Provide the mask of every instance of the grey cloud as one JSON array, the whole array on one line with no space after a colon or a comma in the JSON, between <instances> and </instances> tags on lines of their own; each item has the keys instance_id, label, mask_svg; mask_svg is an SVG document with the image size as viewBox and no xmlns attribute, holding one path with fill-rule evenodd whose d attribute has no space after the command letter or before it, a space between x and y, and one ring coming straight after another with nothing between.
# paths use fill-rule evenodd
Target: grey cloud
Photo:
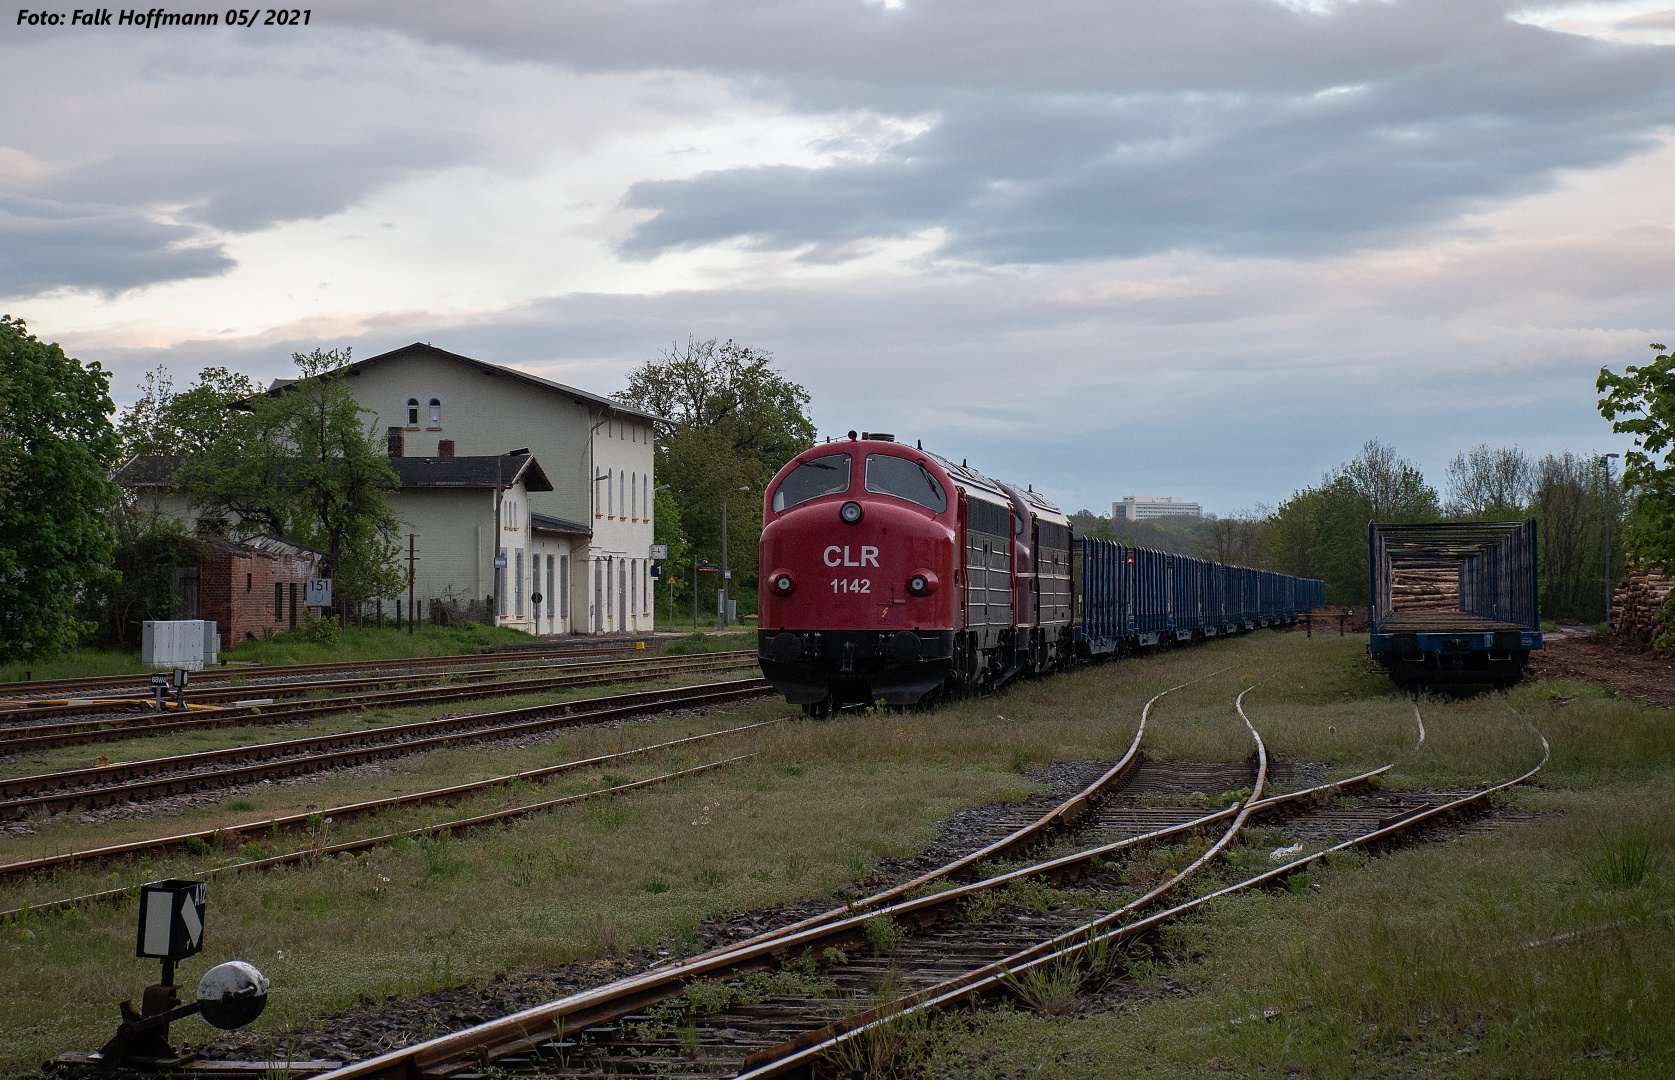
<instances>
[{"instance_id":1,"label":"grey cloud","mask_svg":"<svg viewBox=\"0 0 1675 1080\"><path fill-rule=\"evenodd\" d=\"M54 191L67 198L138 203L185 204L184 217L215 227L234 231L252 231L280 222L337 213L376 189L419 170L442 168L465 159L474 147L470 137L445 131L385 129L355 139L322 143L282 142L276 139L204 148L174 145L152 146L115 155L67 174L53 182Z\"/></svg>"},{"instance_id":2,"label":"grey cloud","mask_svg":"<svg viewBox=\"0 0 1675 1080\"><path fill-rule=\"evenodd\" d=\"M113 293L162 281L217 275L234 265L219 246L187 246L195 235L191 228L154 222L128 208L96 205L75 205L0 192L0 296L26 296L61 287L82 287Z\"/></svg>"},{"instance_id":3,"label":"grey cloud","mask_svg":"<svg viewBox=\"0 0 1675 1080\"><path fill-rule=\"evenodd\" d=\"M213 362L265 378L289 374L291 352L350 343L362 357L417 340L602 392L620 388L629 369L687 335L731 337L774 352L778 366L812 393L812 414L823 435L854 429L892 430L1008 478L1033 482L1064 503L1094 507L1124 494L1161 493L1197 496L1217 512L1282 499L1352 455L1373 434L1392 442L1438 477L1453 452L1481 441L1517 443L1533 451L1620 447L1594 409L1593 379L1600 363L1636 362L1661 331L1629 329L1654 309L1650 299L1619 312L1592 308L1586 314L1591 353L1578 350L1575 330L1563 324L1530 325L1549 302L1544 296L1506 314L1511 329L1484 329L1472 321L1416 319L1404 308L1380 309L1315 279L1312 302L1290 294L1288 308L1261 303L1261 270L1189 306L1068 299L1060 288L1021 286L1004 274L951 282L836 289L725 289L645 295L599 294L546 299L463 322L434 321L421 314L393 314L369 321L358 337L267 342L186 342L167 350L80 350L119 372L117 397L160 359L182 376Z\"/></svg>"},{"instance_id":4,"label":"grey cloud","mask_svg":"<svg viewBox=\"0 0 1675 1080\"><path fill-rule=\"evenodd\" d=\"M358 4L336 14L483 51L595 70L674 68L731 78L746 91L797 110L865 109L895 115L938 115L938 126L869 164L731 169L687 179L636 184L625 204L654 213L624 240L622 251L634 258L728 239L779 250L814 244L821 258L846 243L945 228L951 254L997 263L1078 260L1189 248L1220 252L1314 256L1391 242L1438 221L1549 185L1556 170L1610 164L1651 145L1658 129L1675 121L1675 70L1663 49L1611 45L1512 22L1496 0L1408 0L1341 4L1328 16L1297 12L1265 0L1151 0L1137 3L926 0L891 12L870 4L725 0L686 4L582 3L561 7Z\"/></svg>"}]
</instances>

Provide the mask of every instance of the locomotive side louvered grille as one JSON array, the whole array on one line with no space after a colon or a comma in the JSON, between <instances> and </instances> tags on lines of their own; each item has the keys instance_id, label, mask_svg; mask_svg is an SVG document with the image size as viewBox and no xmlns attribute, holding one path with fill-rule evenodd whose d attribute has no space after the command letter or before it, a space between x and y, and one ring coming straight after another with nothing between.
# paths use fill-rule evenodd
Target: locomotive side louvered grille
<instances>
[{"instance_id":1,"label":"locomotive side louvered grille","mask_svg":"<svg viewBox=\"0 0 1675 1080\"><path fill-rule=\"evenodd\" d=\"M1004 537L1011 536L1010 511L1005 507L971 498L967 503L968 511L968 530Z\"/></svg>"}]
</instances>

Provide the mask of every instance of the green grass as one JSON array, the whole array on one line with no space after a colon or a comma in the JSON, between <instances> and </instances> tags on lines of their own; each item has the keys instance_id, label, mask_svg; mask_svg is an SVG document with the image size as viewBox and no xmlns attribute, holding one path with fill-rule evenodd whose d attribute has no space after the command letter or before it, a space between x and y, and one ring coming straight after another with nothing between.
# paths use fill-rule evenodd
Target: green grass
<instances>
[{"instance_id":1,"label":"green grass","mask_svg":"<svg viewBox=\"0 0 1675 1080\"><path fill-rule=\"evenodd\" d=\"M135 761L408 723L438 715L431 705L349 711L290 724L235 726L50 749L12 756L0 762L0 777L18 777L89 766L100 756L112 761ZM750 676L748 667L735 674L729 672L680 675L628 683L565 688L463 702L445 715L461 715L586 700L626 692L635 693ZM487 760L512 760L517 756L487 752ZM519 769L490 769L485 776ZM113 824L99 826L102 830L119 827ZM359 781L345 778L350 786Z\"/></svg>"},{"instance_id":2,"label":"green grass","mask_svg":"<svg viewBox=\"0 0 1675 1080\"><path fill-rule=\"evenodd\" d=\"M700 632L667 642L662 649L663 655L682 655L700 653L751 650L756 649L756 637L753 632L727 633L704 633Z\"/></svg>"},{"instance_id":3,"label":"green grass","mask_svg":"<svg viewBox=\"0 0 1675 1080\"><path fill-rule=\"evenodd\" d=\"M511 628L473 624L445 628L423 623L410 635L405 627L398 632L391 624L384 629L347 627L338 642L329 644L306 641L301 630L284 632L266 641L246 641L218 654L221 660L259 663L266 666L306 663L328 663L477 653L480 646L510 644L537 640L531 635ZM24 680L27 672L33 680L92 677L136 673L151 670L140 662L138 650L87 648L75 650L65 657L0 664L0 682Z\"/></svg>"},{"instance_id":4,"label":"green grass","mask_svg":"<svg viewBox=\"0 0 1675 1080\"><path fill-rule=\"evenodd\" d=\"M493 627L474 623L444 628L422 622L410 633L405 625L399 632L390 624L381 630L374 627L359 629L352 625L343 630L339 641L330 644L307 641L302 630L283 632L266 641L245 641L220 654L222 660L254 662L269 666L311 663L336 663L370 660L454 655L476 653L481 646L534 642L533 635L507 627Z\"/></svg>"},{"instance_id":5,"label":"green grass","mask_svg":"<svg viewBox=\"0 0 1675 1080\"><path fill-rule=\"evenodd\" d=\"M0 664L0 682L78 678L139 673L152 670L139 662L138 650L83 648L57 659L38 659Z\"/></svg>"},{"instance_id":6,"label":"green grass","mask_svg":"<svg viewBox=\"0 0 1675 1080\"><path fill-rule=\"evenodd\" d=\"M1231 702L1246 686L1245 709L1277 758L1329 762L1340 777L1395 761L1387 787L1451 788L1499 782L1540 760L1536 728L1551 740L1554 758L1536 785L1503 801L1542 814L1532 822L1312 872L1306 888L1231 899L1168 933L1156 954L1124 961L1137 985L1186 988L1091 1018L1065 1011L1068 976L1031 989L1058 1017L1017 1009L967 1013L910 1044L936 1075L1129 1076L1653 1076L1671 1071L1671 870L1663 855L1675 839L1675 726L1669 715L1576 683L1528 684L1509 693L1421 701L1428 739L1418 748L1411 700L1368 667L1359 640L1259 633L1237 640L1074 671L924 714L877 714L785 723L718 745L608 767L613 778L635 778L753 748L761 757L723 772L459 835L211 883L208 950L182 967L184 985L225 958L251 959L275 981L259 1030L274 1032L334 1014L358 999L419 992L552 961L585 960L663 944L687 949L702 918L802 898L825 897L881 859L922 850L939 819L961 807L1024 796L1037 786L1021 773L1055 760L1114 760L1129 743L1143 701L1169 686L1196 679L1153 707L1146 752L1162 759L1245 760L1253 745ZM127 902L0 927L0 1007L10 1019L0 1072L19 1072L64 1049L93 1049L109 1035L116 1003L155 977L155 966L132 958L134 906ZM6 859L301 810L511 771L795 711L767 702L699 718L665 718L564 735L550 744L516 749L455 748L309 784L256 786L215 806L100 826L55 817L34 836L0 838ZM216 852L79 870L5 888L6 906L189 873L229 854ZM569 775L555 785L498 791L467 803L320 826L337 839L596 786L606 777ZM1068 895L1019 887L1011 901L1048 906ZM1148 853L1162 868L1191 856L1185 846ZM257 828L236 839L258 851L276 842ZM213 1033L193 1019L176 1030L196 1043ZM1265 865L1260 846L1239 859ZM137 740L120 753L150 755Z\"/></svg>"}]
</instances>

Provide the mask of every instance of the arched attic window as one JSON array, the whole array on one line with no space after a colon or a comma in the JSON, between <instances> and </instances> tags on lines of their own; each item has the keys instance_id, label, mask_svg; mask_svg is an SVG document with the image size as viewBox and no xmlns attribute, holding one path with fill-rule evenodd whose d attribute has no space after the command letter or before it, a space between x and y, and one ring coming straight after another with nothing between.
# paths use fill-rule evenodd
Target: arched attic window
<instances>
[{"instance_id":1,"label":"arched attic window","mask_svg":"<svg viewBox=\"0 0 1675 1080\"><path fill-rule=\"evenodd\" d=\"M409 398L407 401L407 425L415 427L419 425L419 402L417 398Z\"/></svg>"},{"instance_id":2,"label":"arched attic window","mask_svg":"<svg viewBox=\"0 0 1675 1080\"><path fill-rule=\"evenodd\" d=\"M428 405L429 424L434 425L441 425L442 403L438 397L430 397Z\"/></svg>"}]
</instances>

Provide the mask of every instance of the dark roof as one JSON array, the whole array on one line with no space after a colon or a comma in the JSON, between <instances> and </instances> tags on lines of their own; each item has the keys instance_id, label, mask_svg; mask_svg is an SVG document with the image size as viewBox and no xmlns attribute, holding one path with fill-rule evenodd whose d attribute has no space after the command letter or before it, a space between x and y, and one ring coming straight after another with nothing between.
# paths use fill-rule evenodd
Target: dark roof
<instances>
[{"instance_id":1,"label":"dark roof","mask_svg":"<svg viewBox=\"0 0 1675 1080\"><path fill-rule=\"evenodd\" d=\"M531 455L506 455L450 458L401 457L388 459L402 487L480 487L511 486L521 475L529 491L553 491L551 481ZM133 458L113 475L114 481L125 487L172 487L184 459L176 455L146 455Z\"/></svg>"},{"instance_id":2,"label":"dark roof","mask_svg":"<svg viewBox=\"0 0 1675 1080\"><path fill-rule=\"evenodd\" d=\"M532 455L503 456L443 457L391 457L390 463L400 480L402 488L452 487L467 488L489 488L513 485L521 476L528 491L553 491L553 485Z\"/></svg>"},{"instance_id":3,"label":"dark roof","mask_svg":"<svg viewBox=\"0 0 1675 1080\"><path fill-rule=\"evenodd\" d=\"M325 557L326 552L298 542L266 534L258 534L242 541L220 536L199 536L199 540L208 545L226 550L241 557L259 557L275 559L285 556L313 556L317 559Z\"/></svg>"},{"instance_id":4,"label":"dark roof","mask_svg":"<svg viewBox=\"0 0 1675 1080\"><path fill-rule=\"evenodd\" d=\"M434 347L426 343L415 343L356 362L333 373L353 377L372 366L417 355L428 355L473 367L492 376L510 378L540 389L571 398L577 404L591 404L650 421L665 421L663 418L613 399L540 378L515 369L489 363ZM267 393L275 393L297 380L291 379L274 379Z\"/></svg>"},{"instance_id":5,"label":"dark roof","mask_svg":"<svg viewBox=\"0 0 1675 1080\"><path fill-rule=\"evenodd\" d=\"M131 459L114 473L112 479L121 486L130 488L152 486L170 487L174 485L174 478L184 459L177 455L139 455Z\"/></svg>"},{"instance_id":6,"label":"dark roof","mask_svg":"<svg viewBox=\"0 0 1675 1080\"><path fill-rule=\"evenodd\" d=\"M530 516L532 527L537 530L572 534L591 535L591 530L585 525L565 519L549 515L531 512Z\"/></svg>"}]
</instances>

